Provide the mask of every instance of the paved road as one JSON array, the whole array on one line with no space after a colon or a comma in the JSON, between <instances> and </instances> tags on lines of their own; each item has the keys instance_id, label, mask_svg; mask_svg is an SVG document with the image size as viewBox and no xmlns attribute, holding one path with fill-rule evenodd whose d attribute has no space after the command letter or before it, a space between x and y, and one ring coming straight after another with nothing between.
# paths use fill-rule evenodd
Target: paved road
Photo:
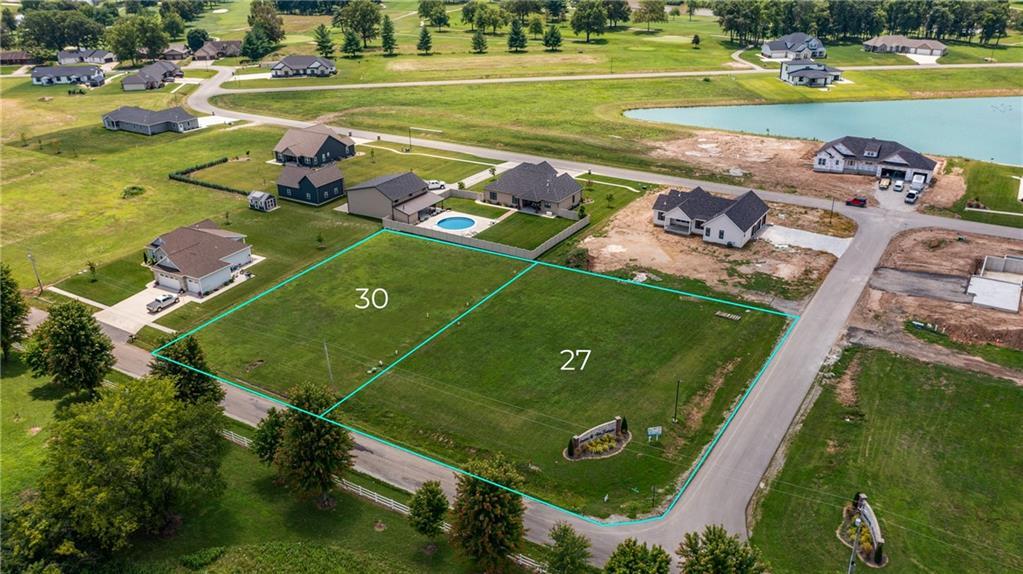
<instances>
[{"instance_id":1,"label":"paved road","mask_svg":"<svg viewBox=\"0 0 1023 574\"><path fill-rule=\"evenodd\" d=\"M851 208L839 204L835 209L857 221L859 232L807 306L797 326L676 507L663 520L637 525L601 527L576 519L567 520L592 540L595 558L603 561L623 538L632 536L673 550L685 532L697 530L710 523L722 523L731 531L746 536L746 507L816 375L842 333L848 317L892 236L906 229L932 226L1023 240L1023 230L931 216L920 213ZM509 161L550 161L557 169L596 173L638 181L690 187L700 185L709 190L732 195L745 192L747 188L625 169L446 142L413 139L415 145ZM450 493L454 481L451 473L430 462L373 441L360 440L359 466L390 482L410 489L427 480L441 480ZM290 127L310 125L299 121L221 109L210 104L209 97L221 92L217 86L231 75L229 68L220 68L216 77L189 96L189 105L199 111L255 122ZM562 513L530 501L525 519L531 538L540 540L553 523L568 518ZM232 392L227 401L227 411L238 417L253 420L270 403L255 401L240 392ZM825 199L757 190L767 200L828 209L833 203ZM401 136L343 129L358 137L398 142L408 141Z\"/></svg>"}]
</instances>

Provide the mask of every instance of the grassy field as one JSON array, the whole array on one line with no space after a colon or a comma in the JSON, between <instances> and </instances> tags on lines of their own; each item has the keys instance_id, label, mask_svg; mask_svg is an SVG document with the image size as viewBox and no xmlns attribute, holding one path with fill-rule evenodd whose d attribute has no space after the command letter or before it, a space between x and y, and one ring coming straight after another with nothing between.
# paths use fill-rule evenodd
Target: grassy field
<instances>
[{"instance_id":1,"label":"grassy field","mask_svg":"<svg viewBox=\"0 0 1023 574\"><path fill-rule=\"evenodd\" d=\"M558 217L543 217L519 212L514 214L497 224L479 233L476 237L482 240L491 241L525 249L532 249L537 247L545 241L574 223L570 220Z\"/></svg>"},{"instance_id":2,"label":"grassy field","mask_svg":"<svg viewBox=\"0 0 1023 574\"><path fill-rule=\"evenodd\" d=\"M967 190L963 197L952 208L958 216L964 219L1017 227L1023 227L1023 203L1017 200L1020 181L1012 177L1023 177L1023 168L973 161L965 161L965 173ZM967 201L978 200L992 210L1012 212L1022 214L1017 216L969 211L965 209Z\"/></svg>"},{"instance_id":3,"label":"grassy field","mask_svg":"<svg viewBox=\"0 0 1023 574\"><path fill-rule=\"evenodd\" d=\"M1023 351L1006 347L989 344L971 344L961 343L950 339L947 335L913 327L909 322L905 328L908 333L924 341L936 344L982 358L990 362L1023 371Z\"/></svg>"},{"instance_id":4,"label":"grassy field","mask_svg":"<svg viewBox=\"0 0 1023 574\"><path fill-rule=\"evenodd\" d=\"M140 244L138 253L111 262L96 269L95 277L86 269L59 283L57 287L105 305L113 305L126 298L139 292L149 282L153 281L153 272L142 264Z\"/></svg>"},{"instance_id":5,"label":"grassy field","mask_svg":"<svg viewBox=\"0 0 1023 574\"><path fill-rule=\"evenodd\" d=\"M851 369L851 386L827 383L788 450L785 466L764 499L751 541L762 549L776 572L844 572L850 551L837 540L835 532L841 522L843 505L858 491L866 492L880 519L890 560L886 572L1006 572L1023 570L1019 541L1023 535L1023 504L1019 498L1018 478L1023 472L1023 393L1012 383L954 369L928 365L878 351L854 350L845 355L837 371Z\"/></svg>"},{"instance_id":6,"label":"grassy field","mask_svg":"<svg viewBox=\"0 0 1023 574\"><path fill-rule=\"evenodd\" d=\"M442 202L442 206L450 209L469 214L492 219L496 219L509 212L508 210L493 206L480 204L475 201L468 199L453 197L449 197Z\"/></svg>"}]
</instances>

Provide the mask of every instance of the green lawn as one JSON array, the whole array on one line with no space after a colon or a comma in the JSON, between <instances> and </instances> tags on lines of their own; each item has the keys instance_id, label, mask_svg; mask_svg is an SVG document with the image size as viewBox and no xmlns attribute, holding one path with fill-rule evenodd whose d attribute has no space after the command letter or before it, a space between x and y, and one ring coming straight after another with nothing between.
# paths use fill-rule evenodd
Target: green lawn
<instances>
[{"instance_id":1,"label":"green lawn","mask_svg":"<svg viewBox=\"0 0 1023 574\"><path fill-rule=\"evenodd\" d=\"M478 239L491 241L525 249L533 249L562 230L572 225L574 221L558 217L544 217L519 212L514 214L495 225L488 228L476 236Z\"/></svg>"},{"instance_id":2,"label":"green lawn","mask_svg":"<svg viewBox=\"0 0 1023 574\"><path fill-rule=\"evenodd\" d=\"M206 29L211 37L223 39L242 39L248 27L247 19L250 9L251 0L232 0L224 2L217 2L212 9L208 9L203 12L200 18L191 23L190 27ZM218 9L226 9L228 12L213 13Z\"/></svg>"},{"instance_id":3,"label":"green lawn","mask_svg":"<svg viewBox=\"0 0 1023 574\"><path fill-rule=\"evenodd\" d=\"M852 350L839 363L838 373L858 361L854 403L839 403L834 382L827 383L788 450L785 465L762 502L751 542L760 547L776 572L844 572L850 551L835 538L844 505L857 491L866 492L881 521L890 560L885 572L1006 572L1023 570L1019 542L1023 535L1023 508L1018 487L1023 465L1023 392L1013 383L963 371L921 363L878 351Z\"/></svg>"},{"instance_id":4,"label":"green lawn","mask_svg":"<svg viewBox=\"0 0 1023 574\"><path fill-rule=\"evenodd\" d=\"M508 210L488 205L481 204L469 199L453 197L449 197L442 202L442 206L450 209L469 214L492 219L496 219L509 212Z\"/></svg>"},{"instance_id":5,"label":"green lawn","mask_svg":"<svg viewBox=\"0 0 1023 574\"><path fill-rule=\"evenodd\" d=\"M1023 61L1023 35L1010 29L1007 37L1002 39L999 45L984 46L977 44L970 44L949 40L944 41L948 47L948 53L939 59L939 63L944 64L977 63L983 63L988 61L1001 62L1018 62Z\"/></svg>"},{"instance_id":6,"label":"green lawn","mask_svg":"<svg viewBox=\"0 0 1023 574\"><path fill-rule=\"evenodd\" d=\"M964 161L967 190L963 197L953 206L953 210L964 219L1023 228L1023 203L1017 200L1020 182L1016 177L1023 177L1023 168L976 161ZM992 210L1020 213L1019 216L986 213L966 210L966 203L972 200L978 200Z\"/></svg>"},{"instance_id":7,"label":"green lawn","mask_svg":"<svg viewBox=\"0 0 1023 574\"><path fill-rule=\"evenodd\" d=\"M137 293L153 280L153 272L143 265L141 259L141 244L138 252L97 268L95 277L86 269L56 285L62 289L109 306Z\"/></svg>"},{"instance_id":8,"label":"green lawn","mask_svg":"<svg viewBox=\"0 0 1023 574\"><path fill-rule=\"evenodd\" d=\"M955 341L943 334L917 328L908 323L904 326L908 333L924 341L936 344L982 358L990 362L1023 371L1023 350L1016 349L990 344L968 344Z\"/></svg>"},{"instance_id":9,"label":"green lawn","mask_svg":"<svg viewBox=\"0 0 1023 574\"><path fill-rule=\"evenodd\" d=\"M24 66L18 65L0 65L0 74L12 74Z\"/></svg>"}]
</instances>

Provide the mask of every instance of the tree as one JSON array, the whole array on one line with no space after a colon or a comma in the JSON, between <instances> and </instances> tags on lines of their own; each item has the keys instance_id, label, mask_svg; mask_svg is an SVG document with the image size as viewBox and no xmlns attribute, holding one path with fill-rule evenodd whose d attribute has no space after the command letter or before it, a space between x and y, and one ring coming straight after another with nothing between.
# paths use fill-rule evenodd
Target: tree
<instances>
[{"instance_id":1,"label":"tree","mask_svg":"<svg viewBox=\"0 0 1023 574\"><path fill-rule=\"evenodd\" d=\"M720 525L708 525L702 533L691 532L685 535L675 553L681 558L679 566L682 574L714 574L725 572L732 574L762 574L768 572L768 566L762 559L760 550L740 540L737 536L732 536Z\"/></svg>"},{"instance_id":2,"label":"tree","mask_svg":"<svg viewBox=\"0 0 1023 574\"><path fill-rule=\"evenodd\" d=\"M429 481L423 484L414 494L409 504L409 523L419 533L429 538L436 538L443 530L444 517L448 509L448 502L442 490L439 482Z\"/></svg>"},{"instance_id":3,"label":"tree","mask_svg":"<svg viewBox=\"0 0 1023 574\"><path fill-rule=\"evenodd\" d=\"M13 345L24 340L27 334L26 320L29 312L29 308L21 294L17 283L14 279L9 266L5 263L0 263L0 350L3 362L7 362Z\"/></svg>"},{"instance_id":4,"label":"tree","mask_svg":"<svg viewBox=\"0 0 1023 574\"><path fill-rule=\"evenodd\" d=\"M17 21L13 12L10 8L4 7L0 12L0 48L6 49L14 46L14 39L13 35L17 27Z\"/></svg>"},{"instance_id":5,"label":"tree","mask_svg":"<svg viewBox=\"0 0 1023 574\"><path fill-rule=\"evenodd\" d=\"M511 14L499 6L487 3L480 6L476 14L476 28L486 29L491 28L492 34L496 34L498 28L507 25L512 19Z\"/></svg>"},{"instance_id":6,"label":"tree","mask_svg":"<svg viewBox=\"0 0 1023 574\"><path fill-rule=\"evenodd\" d=\"M98 45L104 33L104 26L75 10L37 10L27 13L18 27L21 44L25 49L37 54L50 54L67 46L86 47L93 47Z\"/></svg>"},{"instance_id":7,"label":"tree","mask_svg":"<svg viewBox=\"0 0 1023 574\"><path fill-rule=\"evenodd\" d=\"M529 15L542 10L542 5L539 0L502 0L501 7L511 14L524 25Z\"/></svg>"},{"instance_id":8,"label":"tree","mask_svg":"<svg viewBox=\"0 0 1023 574\"><path fill-rule=\"evenodd\" d=\"M204 353L197 339L193 335L160 350L160 354L171 361L156 359L149 365L153 375L171 380L176 385L176 398L185 402L196 403L206 401L217 405L224 397L224 391L216 380L197 371L210 372L211 370L206 361ZM185 364L193 369L186 368Z\"/></svg>"},{"instance_id":9,"label":"tree","mask_svg":"<svg viewBox=\"0 0 1023 574\"><path fill-rule=\"evenodd\" d=\"M496 570L503 566L508 555L519 549L524 533L523 518L525 508L521 497L508 490L466 475L459 475L451 532L453 543L486 571ZM493 458L472 460L464 467L467 472L513 489L521 488L523 479L511 464L500 455Z\"/></svg>"},{"instance_id":10,"label":"tree","mask_svg":"<svg viewBox=\"0 0 1023 574\"><path fill-rule=\"evenodd\" d=\"M698 49L700 44L701 40L698 34L694 34L694 35L691 40L692 47Z\"/></svg>"},{"instance_id":11,"label":"tree","mask_svg":"<svg viewBox=\"0 0 1023 574\"><path fill-rule=\"evenodd\" d=\"M530 19L528 27L529 32L535 40L539 36L544 33L544 26L542 18L538 15L533 15Z\"/></svg>"},{"instance_id":12,"label":"tree","mask_svg":"<svg viewBox=\"0 0 1023 574\"><path fill-rule=\"evenodd\" d=\"M571 18L570 24L574 34L578 35L580 32L584 32L586 36L586 42L589 43L591 34L595 34L599 35L603 34L607 27L607 14L601 0L581 0L578 4Z\"/></svg>"},{"instance_id":13,"label":"tree","mask_svg":"<svg viewBox=\"0 0 1023 574\"><path fill-rule=\"evenodd\" d=\"M274 46L264 31L262 27L254 27L245 34L241 47L241 54L251 60L260 60L274 49Z\"/></svg>"},{"instance_id":14,"label":"tree","mask_svg":"<svg viewBox=\"0 0 1023 574\"><path fill-rule=\"evenodd\" d=\"M279 15L275 6L273 0L253 0L247 20L250 27L250 33L258 28L262 29L262 31L271 45L278 45L286 36L283 24L283 18Z\"/></svg>"},{"instance_id":15,"label":"tree","mask_svg":"<svg viewBox=\"0 0 1023 574\"><path fill-rule=\"evenodd\" d=\"M547 15L548 21L553 21L551 20L560 21L563 17L568 9L566 0L546 0L545 7Z\"/></svg>"},{"instance_id":16,"label":"tree","mask_svg":"<svg viewBox=\"0 0 1023 574\"><path fill-rule=\"evenodd\" d=\"M544 34L543 44L548 51L555 52L559 50L562 44L562 37L559 29L556 25L551 25Z\"/></svg>"},{"instance_id":17,"label":"tree","mask_svg":"<svg viewBox=\"0 0 1023 574\"><path fill-rule=\"evenodd\" d=\"M374 39L378 36L378 28L381 22L381 11L379 5L369 0L351 0L336 12L333 23L344 30L352 30L362 39L363 47L368 46L368 41Z\"/></svg>"},{"instance_id":18,"label":"tree","mask_svg":"<svg viewBox=\"0 0 1023 574\"><path fill-rule=\"evenodd\" d=\"M140 44L137 21L142 16L131 16L120 19L106 31L105 38L106 43L110 50L117 55L118 59L123 62L128 61L136 62L139 56Z\"/></svg>"},{"instance_id":19,"label":"tree","mask_svg":"<svg viewBox=\"0 0 1023 574\"><path fill-rule=\"evenodd\" d=\"M349 29L344 34L344 38L341 50L347 57L352 58L358 57L363 50L363 46L359 38L353 30Z\"/></svg>"},{"instance_id":20,"label":"tree","mask_svg":"<svg viewBox=\"0 0 1023 574\"><path fill-rule=\"evenodd\" d=\"M509 50L516 53L525 49L527 45L527 38L521 22L520 20L514 19L511 25L511 29L507 39L507 42Z\"/></svg>"},{"instance_id":21,"label":"tree","mask_svg":"<svg viewBox=\"0 0 1023 574\"><path fill-rule=\"evenodd\" d=\"M125 13L131 15L143 13L144 9L142 5L141 0L125 0L124 5Z\"/></svg>"},{"instance_id":22,"label":"tree","mask_svg":"<svg viewBox=\"0 0 1023 574\"><path fill-rule=\"evenodd\" d=\"M585 537L579 534L567 523L562 522L556 524L550 531L549 536L553 542L548 556L547 569L548 574L573 574L586 571L589 560L591 556L590 549L590 541Z\"/></svg>"},{"instance_id":23,"label":"tree","mask_svg":"<svg viewBox=\"0 0 1023 574\"><path fill-rule=\"evenodd\" d=\"M388 57L395 53L397 46L395 35L395 31L393 23L388 15L384 15L381 34L381 41L383 50Z\"/></svg>"},{"instance_id":24,"label":"tree","mask_svg":"<svg viewBox=\"0 0 1023 574\"><path fill-rule=\"evenodd\" d=\"M696 11L700 6L699 0L686 0L686 12L688 16L689 21L691 22Z\"/></svg>"},{"instance_id":25,"label":"tree","mask_svg":"<svg viewBox=\"0 0 1023 574\"><path fill-rule=\"evenodd\" d=\"M185 31L185 23L181 16L174 12L171 12L162 18L162 30L171 38L180 38Z\"/></svg>"},{"instance_id":26,"label":"tree","mask_svg":"<svg viewBox=\"0 0 1023 574\"><path fill-rule=\"evenodd\" d=\"M478 54L484 54L487 50L487 41L481 29L476 29L472 38L472 51Z\"/></svg>"},{"instance_id":27,"label":"tree","mask_svg":"<svg viewBox=\"0 0 1023 574\"><path fill-rule=\"evenodd\" d=\"M316 50L319 55L324 58L332 58L336 47L333 41L329 31L325 25L321 23L313 31L313 38L316 45Z\"/></svg>"},{"instance_id":28,"label":"tree","mask_svg":"<svg viewBox=\"0 0 1023 574\"><path fill-rule=\"evenodd\" d=\"M205 502L224 491L219 465L228 445L221 436L223 416L216 404L188 404L175 400L173 382L158 378L144 378L101 389L98 401L73 405L67 418L55 422L46 450L45 473L39 484L38 498L26 509L35 528L36 544L23 546L27 558L101 556L125 548L134 534L165 531L180 521L180 511L198 502Z\"/></svg>"},{"instance_id":29,"label":"tree","mask_svg":"<svg viewBox=\"0 0 1023 574\"><path fill-rule=\"evenodd\" d=\"M169 39L167 34L163 30L158 19L154 16L147 17L139 17L136 22L136 26L140 50L147 55L150 59L154 59L169 46Z\"/></svg>"},{"instance_id":30,"label":"tree","mask_svg":"<svg viewBox=\"0 0 1023 574\"><path fill-rule=\"evenodd\" d=\"M418 8L418 14L422 19L427 21L431 25L439 29L444 26L449 26L450 20L443 0L420 0Z\"/></svg>"},{"instance_id":31,"label":"tree","mask_svg":"<svg viewBox=\"0 0 1023 574\"><path fill-rule=\"evenodd\" d=\"M669 11L669 15L670 15L673 21L679 16L682 14L677 6L673 6Z\"/></svg>"},{"instance_id":32,"label":"tree","mask_svg":"<svg viewBox=\"0 0 1023 574\"><path fill-rule=\"evenodd\" d=\"M647 26L647 31L650 32L650 24L653 22L667 22L667 15L665 11L665 4L664 0L640 0L640 4L639 8L633 16L633 20L638 23L646 22Z\"/></svg>"},{"instance_id":33,"label":"tree","mask_svg":"<svg viewBox=\"0 0 1023 574\"><path fill-rule=\"evenodd\" d=\"M620 23L624 23L629 21L631 13L631 8L626 0L604 0L604 5L608 20L612 28L616 27Z\"/></svg>"},{"instance_id":34,"label":"tree","mask_svg":"<svg viewBox=\"0 0 1023 574\"><path fill-rule=\"evenodd\" d=\"M421 30L417 43L417 50L428 56L432 49L432 39L429 30L424 25Z\"/></svg>"},{"instance_id":35,"label":"tree","mask_svg":"<svg viewBox=\"0 0 1023 574\"><path fill-rule=\"evenodd\" d=\"M472 0L463 4L461 11L461 23L470 25L470 30L476 30L476 16L480 8L484 4L483 0Z\"/></svg>"},{"instance_id":36,"label":"tree","mask_svg":"<svg viewBox=\"0 0 1023 574\"><path fill-rule=\"evenodd\" d=\"M55 383L69 389L94 393L115 363L110 339L104 334L87 308L76 300L55 305L50 308L49 317L39 325L28 345L26 361L36 377L52 376Z\"/></svg>"},{"instance_id":37,"label":"tree","mask_svg":"<svg viewBox=\"0 0 1023 574\"><path fill-rule=\"evenodd\" d=\"M629 538L617 546L605 565L604 573L611 574L669 574L671 567L671 557L659 546L648 547L645 543L641 545L635 539Z\"/></svg>"},{"instance_id":38,"label":"tree","mask_svg":"<svg viewBox=\"0 0 1023 574\"><path fill-rule=\"evenodd\" d=\"M335 402L326 387L321 385L305 384L290 392L294 406L302 410L288 410L284 415L284 422L280 441L274 461L280 481L302 497L314 498L319 509L331 509L336 504L331 492L337 487L334 479L353 466L355 460L351 453L355 443L345 429L322 419L304 413L320 413L327 409Z\"/></svg>"},{"instance_id":39,"label":"tree","mask_svg":"<svg viewBox=\"0 0 1023 574\"><path fill-rule=\"evenodd\" d=\"M193 51L197 50L203 46L209 38L209 34L205 29L199 28L193 28L188 31L186 35L186 41L189 49Z\"/></svg>"},{"instance_id":40,"label":"tree","mask_svg":"<svg viewBox=\"0 0 1023 574\"><path fill-rule=\"evenodd\" d=\"M273 464L281 441L285 420L283 413L275 408L271 408L257 426L253 438L251 448L262 463L269 465Z\"/></svg>"}]
</instances>

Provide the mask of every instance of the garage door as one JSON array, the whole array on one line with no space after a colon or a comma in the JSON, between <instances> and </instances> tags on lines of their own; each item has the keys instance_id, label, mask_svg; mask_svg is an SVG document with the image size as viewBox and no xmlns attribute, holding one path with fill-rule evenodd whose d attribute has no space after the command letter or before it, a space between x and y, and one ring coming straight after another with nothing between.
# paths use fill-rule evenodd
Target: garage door
<instances>
[{"instance_id":1,"label":"garage door","mask_svg":"<svg viewBox=\"0 0 1023 574\"><path fill-rule=\"evenodd\" d=\"M158 282L160 286L166 287L177 291L181 289L181 285L179 280L175 278L167 276L161 274L158 278Z\"/></svg>"}]
</instances>

